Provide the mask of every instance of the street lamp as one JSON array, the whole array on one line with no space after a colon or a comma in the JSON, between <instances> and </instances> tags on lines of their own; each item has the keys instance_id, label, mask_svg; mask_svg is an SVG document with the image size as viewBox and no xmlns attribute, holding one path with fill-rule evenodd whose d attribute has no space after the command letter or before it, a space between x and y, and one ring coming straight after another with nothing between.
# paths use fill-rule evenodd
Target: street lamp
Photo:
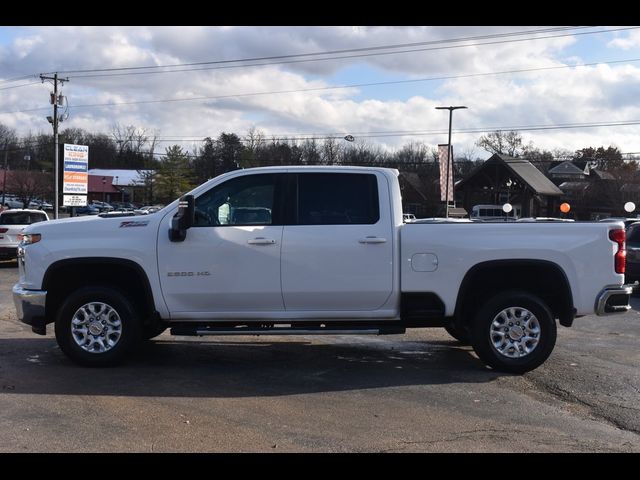
<instances>
[{"instance_id":1,"label":"street lamp","mask_svg":"<svg viewBox=\"0 0 640 480\"><path fill-rule=\"evenodd\" d=\"M447 107L435 107L436 109L449 110L449 123L447 151L446 180L446 193L445 197L446 203L446 208L445 217L448 218L449 202L449 176L451 148L452 121L452 114L453 110L460 109L466 109L469 107L463 106L449 106Z\"/></svg>"}]
</instances>

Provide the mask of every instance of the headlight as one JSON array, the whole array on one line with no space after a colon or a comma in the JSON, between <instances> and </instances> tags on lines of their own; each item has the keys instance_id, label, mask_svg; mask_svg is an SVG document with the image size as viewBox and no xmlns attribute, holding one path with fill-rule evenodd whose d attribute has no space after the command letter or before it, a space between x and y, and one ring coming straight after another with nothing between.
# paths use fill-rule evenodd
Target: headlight
<instances>
[{"instance_id":1,"label":"headlight","mask_svg":"<svg viewBox=\"0 0 640 480\"><path fill-rule=\"evenodd\" d=\"M41 239L41 234L19 234L18 237L19 243L20 241L20 246L23 246L33 244L39 242Z\"/></svg>"}]
</instances>

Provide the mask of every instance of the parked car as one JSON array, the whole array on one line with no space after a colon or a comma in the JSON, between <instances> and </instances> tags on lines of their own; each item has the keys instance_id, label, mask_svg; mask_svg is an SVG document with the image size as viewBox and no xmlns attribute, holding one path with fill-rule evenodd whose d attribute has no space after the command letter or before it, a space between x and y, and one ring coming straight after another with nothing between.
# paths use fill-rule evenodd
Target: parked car
<instances>
[{"instance_id":1,"label":"parked car","mask_svg":"<svg viewBox=\"0 0 640 480\"><path fill-rule=\"evenodd\" d=\"M78 215L97 215L100 213L100 209L97 207L93 205L90 204L85 206L80 207L76 207L75 213Z\"/></svg>"},{"instance_id":2,"label":"parked car","mask_svg":"<svg viewBox=\"0 0 640 480\"><path fill-rule=\"evenodd\" d=\"M149 214L154 213L162 209L164 207L160 205L156 205L154 206L143 206L138 209L134 210L134 212L141 214Z\"/></svg>"},{"instance_id":3,"label":"parked car","mask_svg":"<svg viewBox=\"0 0 640 480\"><path fill-rule=\"evenodd\" d=\"M403 213L403 221L406 223L412 222L416 220L416 216L414 214L408 213Z\"/></svg>"},{"instance_id":4,"label":"parked car","mask_svg":"<svg viewBox=\"0 0 640 480\"><path fill-rule=\"evenodd\" d=\"M17 249L23 229L27 226L36 223L49 220L46 213L38 210L28 209L12 209L0 213L0 259L13 259L17 257Z\"/></svg>"},{"instance_id":5,"label":"parked car","mask_svg":"<svg viewBox=\"0 0 640 480\"><path fill-rule=\"evenodd\" d=\"M24 204L23 202L19 200L13 195L5 195L3 204L4 208L9 209L22 209L24 208ZM2 199L1 195L0 197L0 201Z\"/></svg>"},{"instance_id":6,"label":"parked car","mask_svg":"<svg viewBox=\"0 0 640 480\"><path fill-rule=\"evenodd\" d=\"M516 222L553 222L573 222L576 220L567 218L545 217L524 217L516 220Z\"/></svg>"},{"instance_id":7,"label":"parked car","mask_svg":"<svg viewBox=\"0 0 640 480\"><path fill-rule=\"evenodd\" d=\"M95 200L93 200L90 205L96 208L101 212L99 213L105 212L109 212L114 210L114 207L111 205L109 203Z\"/></svg>"},{"instance_id":8,"label":"parked car","mask_svg":"<svg viewBox=\"0 0 640 480\"><path fill-rule=\"evenodd\" d=\"M30 209L47 210L53 210L53 205L43 200L37 199L35 199L30 202L28 206Z\"/></svg>"},{"instance_id":9,"label":"parked car","mask_svg":"<svg viewBox=\"0 0 640 480\"><path fill-rule=\"evenodd\" d=\"M113 206L114 210L127 211L133 211L137 208L134 205L128 202L111 202L112 207Z\"/></svg>"}]
</instances>

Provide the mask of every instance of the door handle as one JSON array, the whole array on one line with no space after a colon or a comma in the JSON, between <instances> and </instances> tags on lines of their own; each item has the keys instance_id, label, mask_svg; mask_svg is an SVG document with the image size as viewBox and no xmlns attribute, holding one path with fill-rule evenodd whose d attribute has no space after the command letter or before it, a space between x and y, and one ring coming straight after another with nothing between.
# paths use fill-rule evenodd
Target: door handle
<instances>
[{"instance_id":1,"label":"door handle","mask_svg":"<svg viewBox=\"0 0 640 480\"><path fill-rule=\"evenodd\" d=\"M247 243L253 245L271 245L276 243L277 242L273 239L269 239L264 237L255 237L257 238L247 240Z\"/></svg>"},{"instance_id":2,"label":"door handle","mask_svg":"<svg viewBox=\"0 0 640 480\"><path fill-rule=\"evenodd\" d=\"M367 236L367 237L359 239L359 243L366 244L377 244L386 243L386 238L384 238L373 236Z\"/></svg>"}]
</instances>

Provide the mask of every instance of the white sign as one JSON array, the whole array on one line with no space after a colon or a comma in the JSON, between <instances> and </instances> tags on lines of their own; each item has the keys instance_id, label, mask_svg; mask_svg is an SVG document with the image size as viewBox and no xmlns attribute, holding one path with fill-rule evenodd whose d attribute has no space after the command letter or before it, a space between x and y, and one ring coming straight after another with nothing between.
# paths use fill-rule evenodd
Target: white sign
<instances>
[{"instance_id":1,"label":"white sign","mask_svg":"<svg viewBox=\"0 0 640 480\"><path fill-rule=\"evenodd\" d=\"M87 199L86 195L63 195L63 206L77 207L78 206L87 206Z\"/></svg>"},{"instance_id":2,"label":"white sign","mask_svg":"<svg viewBox=\"0 0 640 480\"><path fill-rule=\"evenodd\" d=\"M88 194L88 146L82 145L64 144L64 159L63 182L63 193L74 194Z\"/></svg>"}]
</instances>

